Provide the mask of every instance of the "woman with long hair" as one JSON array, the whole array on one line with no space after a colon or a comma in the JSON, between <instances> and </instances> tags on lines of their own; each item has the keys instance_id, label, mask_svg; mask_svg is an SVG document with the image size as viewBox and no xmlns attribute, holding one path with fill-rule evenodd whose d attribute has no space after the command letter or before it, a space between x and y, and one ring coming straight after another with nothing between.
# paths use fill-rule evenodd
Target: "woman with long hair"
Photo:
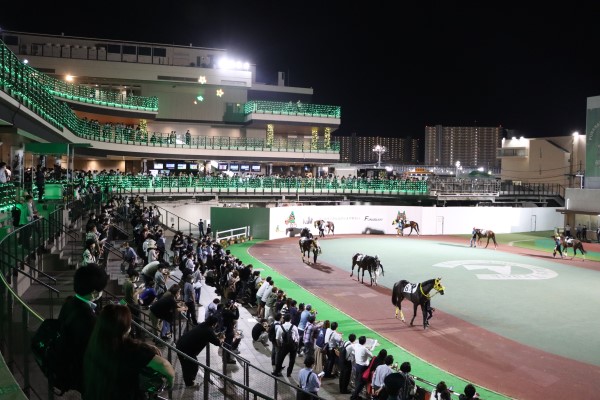
<instances>
[{"instance_id":1,"label":"woman with long hair","mask_svg":"<svg viewBox=\"0 0 600 400\"><path fill-rule=\"evenodd\" d=\"M144 392L140 389L139 374L146 367L161 374L166 378L168 385L172 386L175 373L173 366L161 356L158 349L143 342L129 338L132 317L129 308L125 305L109 304L104 306L97 320L86 350L84 356L84 385L83 400L121 399L126 400L144 399Z\"/></svg>"}]
</instances>

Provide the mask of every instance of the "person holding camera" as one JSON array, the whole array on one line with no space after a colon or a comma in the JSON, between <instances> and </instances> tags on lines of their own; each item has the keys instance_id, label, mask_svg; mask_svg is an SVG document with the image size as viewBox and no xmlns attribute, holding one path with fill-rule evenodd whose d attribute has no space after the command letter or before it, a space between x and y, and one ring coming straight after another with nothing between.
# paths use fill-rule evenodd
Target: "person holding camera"
<instances>
[{"instance_id":1,"label":"person holding camera","mask_svg":"<svg viewBox=\"0 0 600 400\"><path fill-rule=\"evenodd\" d=\"M223 311L223 315L222 315L225 334L224 347L228 349L235 354L239 354L238 346L241 341L241 337L237 333L236 326L240 315L236 302L230 299ZM227 363L234 364L237 362L227 353L226 359Z\"/></svg>"}]
</instances>

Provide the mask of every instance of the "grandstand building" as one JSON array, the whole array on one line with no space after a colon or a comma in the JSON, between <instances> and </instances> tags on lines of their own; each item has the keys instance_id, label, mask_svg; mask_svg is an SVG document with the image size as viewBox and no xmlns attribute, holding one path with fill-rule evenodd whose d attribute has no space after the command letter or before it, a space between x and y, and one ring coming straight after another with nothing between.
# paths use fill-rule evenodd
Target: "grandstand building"
<instances>
[{"instance_id":1,"label":"grandstand building","mask_svg":"<svg viewBox=\"0 0 600 400\"><path fill-rule=\"evenodd\" d=\"M11 119L15 111L9 101L0 101L0 119L5 121L2 127L3 155L12 160L26 142L59 142L84 144L89 147L78 148L77 154L86 158L75 158L74 168L88 168L89 159L95 161L93 168L137 172L162 168L165 173L199 171L219 168L224 172L293 173L308 169L316 173L318 166L339 162L339 145L330 134L340 126L341 111L339 106L312 104L313 89L286 86L283 72L279 74L274 85L256 81L256 65L238 60L224 49L131 42L3 31L1 35L4 59L14 67L17 82L11 85L11 93L34 103L34 112L52 126L47 126L39 120L17 126ZM68 159L62 155L63 167Z\"/></svg>"}]
</instances>

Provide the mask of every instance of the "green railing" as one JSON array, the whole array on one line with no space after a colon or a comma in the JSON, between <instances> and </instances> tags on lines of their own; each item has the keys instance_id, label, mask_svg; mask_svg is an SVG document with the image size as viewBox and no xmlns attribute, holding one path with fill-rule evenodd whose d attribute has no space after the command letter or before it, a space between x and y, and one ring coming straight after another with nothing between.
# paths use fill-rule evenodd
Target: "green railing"
<instances>
[{"instance_id":1,"label":"green railing","mask_svg":"<svg viewBox=\"0 0 600 400\"><path fill-rule=\"evenodd\" d=\"M199 190L240 189L275 191L282 190L296 192L325 191L329 190L338 191L350 191L379 192L402 195L407 194L426 194L428 190L427 181L384 180L372 179L335 180L314 178L272 177L238 177L168 176L160 176L156 177L144 175L138 176L130 176L98 175L93 182L104 188L106 187L123 190L145 190L168 191L175 188L195 189Z\"/></svg>"},{"instance_id":2,"label":"green railing","mask_svg":"<svg viewBox=\"0 0 600 400\"><path fill-rule=\"evenodd\" d=\"M69 84L47 76L23 63L0 41L0 88L60 131L67 128L77 136L90 140L139 146L198 149L246 150L280 152L318 152L339 154L340 142L323 138L315 140L291 139L262 139L213 136L194 136L185 134L150 132L132 129L122 125L106 124L102 125L77 117L66 103L58 101L56 97L118 108L157 111L158 103L157 98L128 96L121 99L117 93L98 91L86 86ZM306 109L305 115L339 117L339 107L308 104L303 104L301 108ZM250 102L245 106L253 112L267 112L288 107L288 103L266 102Z\"/></svg>"},{"instance_id":3,"label":"green railing","mask_svg":"<svg viewBox=\"0 0 600 400\"><path fill-rule=\"evenodd\" d=\"M246 115L251 113L274 114L287 115L306 116L332 118L341 118L341 107L337 106L321 105L297 102L285 102L263 101L249 101L244 106L244 112Z\"/></svg>"}]
</instances>

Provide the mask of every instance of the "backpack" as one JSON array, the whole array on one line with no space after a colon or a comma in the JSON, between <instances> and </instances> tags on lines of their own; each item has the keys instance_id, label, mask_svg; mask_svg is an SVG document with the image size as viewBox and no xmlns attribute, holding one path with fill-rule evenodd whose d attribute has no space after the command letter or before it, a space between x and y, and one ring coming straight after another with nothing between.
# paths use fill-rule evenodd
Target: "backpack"
<instances>
[{"instance_id":1,"label":"backpack","mask_svg":"<svg viewBox=\"0 0 600 400\"><path fill-rule=\"evenodd\" d=\"M283 332L282 339L282 347L284 348L291 349L295 349L296 347L296 343L293 338L293 326L289 326L291 328L286 331L282 324L281 328Z\"/></svg>"},{"instance_id":2,"label":"backpack","mask_svg":"<svg viewBox=\"0 0 600 400\"><path fill-rule=\"evenodd\" d=\"M319 329L317 337L315 343L316 346L322 349L324 348L325 344L325 336L327 328L323 327Z\"/></svg>"},{"instance_id":3,"label":"backpack","mask_svg":"<svg viewBox=\"0 0 600 400\"><path fill-rule=\"evenodd\" d=\"M70 369L68 362L69 358L65 356L65 345L60 330L60 323L58 319L45 319L38 328L31 338L31 347L32 353L36 362L51 385L59 391L58 395L62 395L72 388Z\"/></svg>"},{"instance_id":4,"label":"backpack","mask_svg":"<svg viewBox=\"0 0 600 400\"><path fill-rule=\"evenodd\" d=\"M268 333L268 338L271 343L276 343L276 326L280 324L277 323L275 322L269 326Z\"/></svg>"},{"instance_id":5,"label":"backpack","mask_svg":"<svg viewBox=\"0 0 600 400\"><path fill-rule=\"evenodd\" d=\"M349 341L339 348L338 364L338 368L341 369L347 360L348 354L347 348L353 343L349 342Z\"/></svg>"}]
</instances>

